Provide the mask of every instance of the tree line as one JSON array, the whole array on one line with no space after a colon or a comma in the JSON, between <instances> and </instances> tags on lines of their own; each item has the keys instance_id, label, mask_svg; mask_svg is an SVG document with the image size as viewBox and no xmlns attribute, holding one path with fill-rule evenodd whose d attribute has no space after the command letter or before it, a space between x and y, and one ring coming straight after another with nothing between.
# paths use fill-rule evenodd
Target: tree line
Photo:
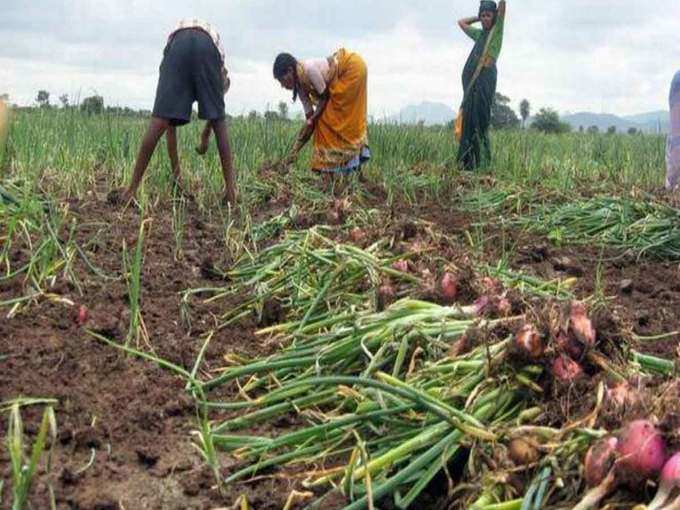
<instances>
[{"instance_id":1,"label":"tree line","mask_svg":"<svg viewBox=\"0 0 680 510\"><path fill-rule=\"evenodd\" d=\"M525 98L519 104L519 117L511 106L511 98L496 92L491 111L491 127L495 129L505 129L530 128L540 132L557 134L570 132L572 128L569 124L561 120L557 111L551 108L542 108L531 118L531 103ZM86 97L78 104L71 104L69 94L63 94L58 97L58 105L53 105L50 101L51 94L46 90L39 90L35 99L37 108L46 109L59 107L63 109L77 109L89 115L98 115L106 113L130 116L148 116L151 112L147 110L135 110L128 107L106 106L102 95L96 94ZM291 120L288 104L282 101L278 103L276 110L268 109L262 114L255 110L250 111L245 118L251 120L264 119L268 121L284 121ZM595 134L601 132L597 126L581 127L577 130L582 133ZM9 102L9 94L0 94L0 100ZM607 129L607 134L613 134L617 131L614 125ZM629 128L627 132L632 135L639 133L636 128ZM448 125L454 125L452 120Z\"/></svg>"}]
</instances>

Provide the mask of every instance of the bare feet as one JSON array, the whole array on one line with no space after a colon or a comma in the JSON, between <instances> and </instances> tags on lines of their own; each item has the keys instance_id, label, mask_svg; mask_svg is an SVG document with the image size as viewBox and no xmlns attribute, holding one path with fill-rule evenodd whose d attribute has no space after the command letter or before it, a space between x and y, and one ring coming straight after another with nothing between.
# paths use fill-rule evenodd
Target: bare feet
<instances>
[{"instance_id":1,"label":"bare feet","mask_svg":"<svg viewBox=\"0 0 680 510\"><path fill-rule=\"evenodd\" d=\"M189 202L194 202L194 198L192 194L185 188L181 180L174 180L173 185L173 192L175 197L180 198L180 197Z\"/></svg>"},{"instance_id":2,"label":"bare feet","mask_svg":"<svg viewBox=\"0 0 680 510\"><path fill-rule=\"evenodd\" d=\"M122 188L110 191L107 197L107 203L114 206L126 205L130 202L132 198L128 191Z\"/></svg>"},{"instance_id":3,"label":"bare feet","mask_svg":"<svg viewBox=\"0 0 680 510\"><path fill-rule=\"evenodd\" d=\"M236 205L236 200L235 193L227 191L226 191L222 199L222 205L227 206L234 208Z\"/></svg>"}]
</instances>

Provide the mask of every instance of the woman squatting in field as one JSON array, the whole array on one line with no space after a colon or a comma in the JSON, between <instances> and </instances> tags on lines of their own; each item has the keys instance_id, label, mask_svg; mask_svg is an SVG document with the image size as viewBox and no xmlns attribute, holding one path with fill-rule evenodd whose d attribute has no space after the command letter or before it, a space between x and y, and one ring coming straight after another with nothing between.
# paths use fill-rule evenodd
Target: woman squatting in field
<instances>
[{"instance_id":1,"label":"woman squatting in field","mask_svg":"<svg viewBox=\"0 0 680 510\"><path fill-rule=\"evenodd\" d=\"M503 39L506 5L505 0L501 0L498 7L494 1L482 0L478 16L459 20L459 27L476 42L463 71L462 78L464 93L463 101L456 120L456 136L460 144L457 159L460 166L465 170L473 170L482 165L487 165L491 160L490 144L488 134L491 118L491 108L495 96L497 80L497 72L496 63L500 55ZM481 22L482 28L472 27L472 23Z\"/></svg>"},{"instance_id":2,"label":"woman squatting in field","mask_svg":"<svg viewBox=\"0 0 680 510\"><path fill-rule=\"evenodd\" d=\"M680 184L680 70L675 75L672 82L669 100L670 104L670 133L668 137L666 154L667 168L666 188L670 190L676 189Z\"/></svg>"},{"instance_id":3,"label":"woman squatting in field","mask_svg":"<svg viewBox=\"0 0 680 510\"><path fill-rule=\"evenodd\" d=\"M124 203L129 202L135 195L159 140L165 133L175 184L181 189L181 172L177 149L177 136L176 127L190 123L193 103L198 101L198 117L207 121L202 137L201 149L206 146L211 131L215 133L225 184L225 201L233 205L236 200L236 189L231 150L227 129L224 96L229 89L230 83L225 65L225 54L219 35L211 25L201 20L191 19L181 21L169 37L164 53L152 117L138 154L130 187L121 198Z\"/></svg>"},{"instance_id":4,"label":"woman squatting in field","mask_svg":"<svg viewBox=\"0 0 680 510\"><path fill-rule=\"evenodd\" d=\"M277 56L273 69L274 76L284 89L293 90L293 101L300 97L306 116L306 121L286 162L290 164L296 160L301 150L313 135L314 139L314 150L311 165L312 170L328 177L351 174L361 169L362 164L370 159L367 130L367 67L360 55L341 48L329 58L299 61L290 54L284 53Z\"/></svg>"}]
</instances>

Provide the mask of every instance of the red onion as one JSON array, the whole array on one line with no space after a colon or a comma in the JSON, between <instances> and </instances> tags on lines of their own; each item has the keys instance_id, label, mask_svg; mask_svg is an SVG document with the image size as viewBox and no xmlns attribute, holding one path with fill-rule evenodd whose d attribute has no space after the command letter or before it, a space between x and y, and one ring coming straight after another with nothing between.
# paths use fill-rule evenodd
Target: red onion
<instances>
[{"instance_id":1,"label":"red onion","mask_svg":"<svg viewBox=\"0 0 680 510\"><path fill-rule=\"evenodd\" d=\"M678 452L669 459L665 464L661 473L661 478L659 488L655 497L651 503L645 508L648 510L659 510L670 497L673 490L680 487L680 452Z\"/></svg>"},{"instance_id":2,"label":"red onion","mask_svg":"<svg viewBox=\"0 0 680 510\"><path fill-rule=\"evenodd\" d=\"M496 279L489 277L485 277L481 279L481 284L485 291L489 293L494 294L500 293L502 289L502 285L500 281Z\"/></svg>"},{"instance_id":3,"label":"red onion","mask_svg":"<svg viewBox=\"0 0 680 510\"><path fill-rule=\"evenodd\" d=\"M607 438L593 446L586 456L586 479L591 486L601 480L598 485L589 491L579 503L571 510L590 510L598 507L600 501L620 483L638 484L648 478L658 473L664 465L665 457L665 446L661 435L655 426L649 420L638 420L627 425L620 434L618 438ZM669 478L679 479L680 471L680 460L669 467Z\"/></svg>"},{"instance_id":4,"label":"red onion","mask_svg":"<svg viewBox=\"0 0 680 510\"><path fill-rule=\"evenodd\" d=\"M515 343L519 350L532 359L536 359L541 357L544 351L544 347L540 332L538 330L533 324L525 324L517 333L515 337Z\"/></svg>"},{"instance_id":5,"label":"red onion","mask_svg":"<svg viewBox=\"0 0 680 510\"><path fill-rule=\"evenodd\" d=\"M590 319L588 318L586 309L584 303L573 302L571 308L570 320L571 328L578 340L587 346L593 346L596 341L596 332Z\"/></svg>"},{"instance_id":6,"label":"red onion","mask_svg":"<svg viewBox=\"0 0 680 510\"><path fill-rule=\"evenodd\" d=\"M572 508L572 510L593 510L599 508L600 501L611 491L615 488L617 483L616 478L616 470L614 467L606 476L604 480L596 487L590 490L577 505Z\"/></svg>"},{"instance_id":7,"label":"red onion","mask_svg":"<svg viewBox=\"0 0 680 510\"><path fill-rule=\"evenodd\" d=\"M482 296L474 302L474 307L476 312L475 315L480 316L484 315L488 311L491 304L491 299L487 296Z\"/></svg>"},{"instance_id":8,"label":"red onion","mask_svg":"<svg viewBox=\"0 0 680 510\"><path fill-rule=\"evenodd\" d=\"M392 264L392 268L398 271L404 272L405 273L409 271L408 262L405 260L401 260L397 261Z\"/></svg>"},{"instance_id":9,"label":"red onion","mask_svg":"<svg viewBox=\"0 0 680 510\"><path fill-rule=\"evenodd\" d=\"M456 276L451 273L446 272L443 277L440 284L442 295L445 298L450 301L454 301L456 299L458 292L458 280Z\"/></svg>"},{"instance_id":10,"label":"red onion","mask_svg":"<svg viewBox=\"0 0 680 510\"><path fill-rule=\"evenodd\" d=\"M567 356L561 355L554 360L552 370L555 377L560 381L564 383L571 383L583 376L583 370L579 364Z\"/></svg>"},{"instance_id":11,"label":"red onion","mask_svg":"<svg viewBox=\"0 0 680 510\"><path fill-rule=\"evenodd\" d=\"M394 301L396 293L393 287L389 284L385 284L380 286L378 290L377 301L377 305L379 310L384 310L388 305Z\"/></svg>"},{"instance_id":12,"label":"red onion","mask_svg":"<svg viewBox=\"0 0 680 510\"><path fill-rule=\"evenodd\" d=\"M647 420L636 420L626 426L619 436L618 451L620 458L617 464L617 471L622 480L627 482L636 483L651 477L659 473L664 465L666 459L665 444L661 434L653 423Z\"/></svg>"},{"instance_id":13,"label":"red onion","mask_svg":"<svg viewBox=\"0 0 680 510\"><path fill-rule=\"evenodd\" d=\"M512 312L512 305L510 301L505 297L500 297L496 305L499 315L505 317L509 316Z\"/></svg>"},{"instance_id":14,"label":"red onion","mask_svg":"<svg viewBox=\"0 0 680 510\"><path fill-rule=\"evenodd\" d=\"M361 229L357 227L351 230L349 236L351 240L355 243L358 243L363 241L366 237L366 233Z\"/></svg>"},{"instance_id":15,"label":"red onion","mask_svg":"<svg viewBox=\"0 0 680 510\"><path fill-rule=\"evenodd\" d=\"M588 451L585 460L585 478L588 486L595 487L601 484L614 465L617 455L618 438L610 436L600 440L591 447Z\"/></svg>"},{"instance_id":16,"label":"red onion","mask_svg":"<svg viewBox=\"0 0 680 510\"><path fill-rule=\"evenodd\" d=\"M78 325L82 327L87 321L88 319L88 310L86 306L84 305L80 305L78 309L78 311L76 321Z\"/></svg>"},{"instance_id":17,"label":"red onion","mask_svg":"<svg viewBox=\"0 0 680 510\"><path fill-rule=\"evenodd\" d=\"M573 359L581 359L583 355L584 351L583 345L575 339L561 331L556 338L556 344L558 349L569 356Z\"/></svg>"},{"instance_id":18,"label":"red onion","mask_svg":"<svg viewBox=\"0 0 680 510\"><path fill-rule=\"evenodd\" d=\"M606 400L611 403L614 408L622 408L634 406L640 402L640 395L630 387L629 383L624 381L616 384L606 390Z\"/></svg>"},{"instance_id":19,"label":"red onion","mask_svg":"<svg viewBox=\"0 0 680 510\"><path fill-rule=\"evenodd\" d=\"M342 216L339 212L334 210L335 211L329 211L327 214L327 221L332 224L338 224L342 223Z\"/></svg>"}]
</instances>

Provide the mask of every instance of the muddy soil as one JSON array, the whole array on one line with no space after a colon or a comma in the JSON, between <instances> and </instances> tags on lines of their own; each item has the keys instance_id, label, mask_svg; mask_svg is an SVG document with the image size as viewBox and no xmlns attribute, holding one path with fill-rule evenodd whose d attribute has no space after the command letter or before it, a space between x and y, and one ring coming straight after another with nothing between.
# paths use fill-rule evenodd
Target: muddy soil
<instances>
[{"instance_id":1,"label":"muddy soil","mask_svg":"<svg viewBox=\"0 0 680 510\"><path fill-rule=\"evenodd\" d=\"M0 402L22 396L57 399L58 434L50 473L41 466L31 497L33 508L49 508L48 484L53 488L58 508L77 510L130 509L204 509L230 507L239 496L246 495L253 509L282 509L291 490L301 488L285 473L276 473L218 491L212 475L193 446L191 433L196 427L196 409L181 380L171 372L108 347L86 333L85 327L120 342L125 340L129 323L128 288L120 277L123 243L131 250L136 241L141 218L138 209L121 210L106 203L104 191L98 190L87 200L72 203L71 215L78 221L77 239L96 268L114 279L102 279L81 263L74 266L83 294L74 285L58 281L50 291L75 302L74 307L42 299L16 317L0 321ZM477 219L456 210L455 206L429 202L421 206L398 206L388 213L389 221L369 234L393 236L396 249L406 249L432 229L445 235L438 237L440 256L458 268L469 268L471 255L493 262L506 255L512 268L525 270L542 278L577 277L576 294L584 297L600 291L627 331L643 336L680 331L680 266L676 263L641 260L595 247L553 247L540 237L497 227L475 227ZM142 315L150 338L139 347L190 371L206 334L214 329L224 304L194 308L190 325L180 312L181 290L225 285L213 269L227 267L221 227L201 214L194 205L188 204L182 254L175 258L171 203L162 201L149 212L144 254ZM203 365L203 376L225 364L224 354L255 356L272 349L253 334L259 325L250 319L215 333ZM677 359L678 337L643 343L644 351ZM0 451L0 477L6 483L0 508L9 508L11 485L8 453L4 447ZM40 419L41 405L22 409L28 437L34 438ZM16 295L25 284L18 280L0 284L0 301ZM369 205L379 208L386 197L375 185ZM78 324L78 305L87 306L88 316L84 325ZM7 433L7 414L0 415L0 438ZM284 429L295 427L295 420L277 424ZM467 288L464 299L473 300L475 291ZM228 472L231 461L225 457L223 467ZM307 220L301 228L325 218ZM342 507L339 499L327 508ZM269 322L278 320L274 309Z\"/></svg>"}]
</instances>

